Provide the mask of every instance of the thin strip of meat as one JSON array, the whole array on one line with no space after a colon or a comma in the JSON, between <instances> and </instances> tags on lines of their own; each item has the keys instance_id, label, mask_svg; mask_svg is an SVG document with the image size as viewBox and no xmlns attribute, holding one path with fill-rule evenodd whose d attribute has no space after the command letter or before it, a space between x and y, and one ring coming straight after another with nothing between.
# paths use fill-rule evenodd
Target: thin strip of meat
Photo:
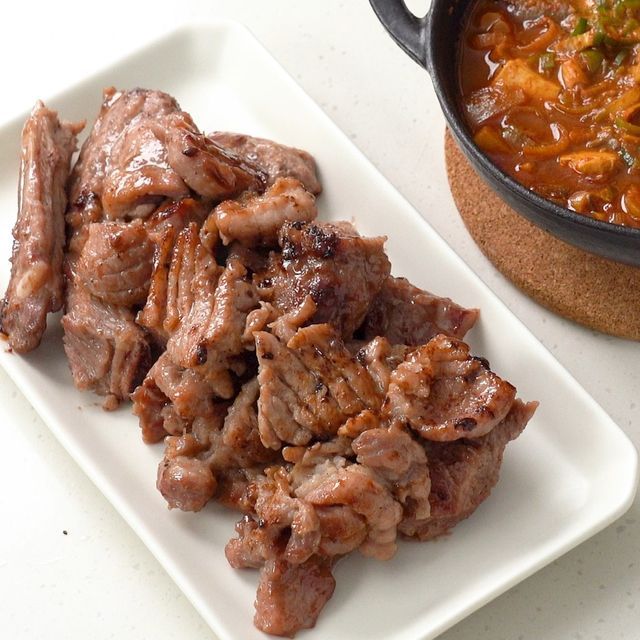
<instances>
[{"instance_id":1,"label":"thin strip of meat","mask_svg":"<svg viewBox=\"0 0 640 640\"><path fill-rule=\"evenodd\" d=\"M85 123L60 122L56 113L38 101L23 127L19 195L18 216L13 231L13 244L11 278L0 311L1 331L7 334L11 348L20 353L30 352L39 345L46 327L47 313L58 311L63 303L63 252L65 243L64 216L66 205L65 185L69 174L71 157L76 148L77 136Z\"/></svg>"},{"instance_id":2,"label":"thin strip of meat","mask_svg":"<svg viewBox=\"0 0 640 640\"><path fill-rule=\"evenodd\" d=\"M267 139L254 137L239 133L221 132L215 132L207 136L213 141L261 168L268 175L268 185L274 184L280 177L291 177L300 181L306 190L315 195L319 194L322 189L317 173L316 163L312 155L303 150L286 146Z\"/></svg>"},{"instance_id":3,"label":"thin strip of meat","mask_svg":"<svg viewBox=\"0 0 640 640\"><path fill-rule=\"evenodd\" d=\"M236 240L246 246L273 246L277 244L278 233L284 222L308 222L316 218L317 214L315 199L303 186L299 181L293 178L280 178L261 195L249 193L235 200L227 200L218 205L211 214L215 219L216 227L224 244L227 245Z\"/></svg>"},{"instance_id":4,"label":"thin strip of meat","mask_svg":"<svg viewBox=\"0 0 640 640\"><path fill-rule=\"evenodd\" d=\"M148 329L160 345L165 346L169 337L178 330L183 320L189 314L197 292L199 296L204 295L204 291L214 291L219 276L222 270L215 262L214 258L200 243L197 222L190 222L180 232L175 226L163 224L150 234L155 243L153 262L153 269L148 296L144 307L137 316L137 322Z\"/></svg>"},{"instance_id":5,"label":"thin strip of meat","mask_svg":"<svg viewBox=\"0 0 640 640\"><path fill-rule=\"evenodd\" d=\"M385 282L369 309L363 324L363 338L368 341L378 336L384 336L393 344L404 344L414 346L422 345L438 334L442 334L461 339L474 326L479 314L478 309L466 309L458 305L448 298L442 298L416 287L404 278L398 278L390 276Z\"/></svg>"}]
</instances>

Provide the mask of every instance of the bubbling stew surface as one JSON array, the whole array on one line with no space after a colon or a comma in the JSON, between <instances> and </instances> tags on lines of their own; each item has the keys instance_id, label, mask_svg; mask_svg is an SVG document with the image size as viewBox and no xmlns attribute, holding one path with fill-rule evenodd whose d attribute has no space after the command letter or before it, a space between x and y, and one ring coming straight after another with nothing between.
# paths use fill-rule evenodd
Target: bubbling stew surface
<instances>
[{"instance_id":1,"label":"bubbling stew surface","mask_svg":"<svg viewBox=\"0 0 640 640\"><path fill-rule=\"evenodd\" d=\"M600 220L640 228L640 0L480 0L474 6L466 25L461 44L460 81L464 112L476 144L502 169L528 188L569 209Z\"/></svg>"}]
</instances>

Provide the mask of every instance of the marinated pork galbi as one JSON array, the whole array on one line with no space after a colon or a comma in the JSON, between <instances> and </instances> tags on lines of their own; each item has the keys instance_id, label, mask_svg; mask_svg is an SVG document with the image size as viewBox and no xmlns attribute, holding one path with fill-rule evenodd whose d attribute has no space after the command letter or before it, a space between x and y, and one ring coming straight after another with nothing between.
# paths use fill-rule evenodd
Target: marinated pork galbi
<instances>
[{"instance_id":1,"label":"marinated pork galbi","mask_svg":"<svg viewBox=\"0 0 640 640\"><path fill-rule=\"evenodd\" d=\"M225 552L232 568L260 570L254 625L268 633L285 637L312 626L337 585L331 571L337 560L354 551L381 561L393 557L400 536L426 540L443 535L477 508L497 482L505 445L521 433L538 405L517 399L515 390L463 341L479 314L392 275L384 237L363 238L351 222L319 222L315 198L322 191L314 160L306 151L233 132L204 135L170 95L142 89L106 90L100 112L69 176L70 161L81 126L61 122L39 102L24 128L21 198L16 226L11 278L2 309L2 327L15 351L26 352L40 343L47 313L63 307L64 345L75 386L103 395L106 410L131 398L145 444L164 441L165 449L156 484L169 507L197 513L215 501L242 514Z\"/></svg>"},{"instance_id":2,"label":"marinated pork galbi","mask_svg":"<svg viewBox=\"0 0 640 640\"><path fill-rule=\"evenodd\" d=\"M57 311L62 307L64 283L62 266L65 243L64 216L67 200L65 186L69 173L71 158L76 148L76 137L85 124L60 122L56 113L38 101L22 130L22 154L20 175L18 219L13 230L14 241L10 282L0 310L0 324L12 348L19 353L29 352L40 344L46 325L47 313Z\"/></svg>"}]
</instances>

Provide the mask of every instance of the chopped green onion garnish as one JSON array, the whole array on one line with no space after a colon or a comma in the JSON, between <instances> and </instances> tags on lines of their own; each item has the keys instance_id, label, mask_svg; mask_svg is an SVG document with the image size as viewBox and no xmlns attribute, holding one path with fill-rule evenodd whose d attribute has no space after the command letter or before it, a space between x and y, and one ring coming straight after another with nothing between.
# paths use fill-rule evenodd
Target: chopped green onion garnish
<instances>
[{"instance_id":1,"label":"chopped green onion garnish","mask_svg":"<svg viewBox=\"0 0 640 640\"><path fill-rule=\"evenodd\" d=\"M601 24L597 24L595 30L593 41L593 45L597 47L603 43L605 37L605 33Z\"/></svg>"},{"instance_id":2,"label":"chopped green onion garnish","mask_svg":"<svg viewBox=\"0 0 640 640\"><path fill-rule=\"evenodd\" d=\"M570 35L575 36L585 33L588 29L588 22L586 18L580 17L576 24L574 29Z\"/></svg>"},{"instance_id":3,"label":"chopped green onion garnish","mask_svg":"<svg viewBox=\"0 0 640 640\"><path fill-rule=\"evenodd\" d=\"M547 71L553 69L555 65L555 54L551 52L546 52L541 54L539 58L539 67L540 71Z\"/></svg>"},{"instance_id":4,"label":"chopped green onion garnish","mask_svg":"<svg viewBox=\"0 0 640 640\"><path fill-rule=\"evenodd\" d=\"M603 54L599 50L591 48L586 50L582 51L580 55L585 66L589 72L594 73L600 68L604 58Z\"/></svg>"},{"instance_id":5,"label":"chopped green onion garnish","mask_svg":"<svg viewBox=\"0 0 640 640\"><path fill-rule=\"evenodd\" d=\"M627 56L628 52L629 51L623 49L623 50L619 51L613 61L613 65L618 68L624 61Z\"/></svg>"}]
</instances>

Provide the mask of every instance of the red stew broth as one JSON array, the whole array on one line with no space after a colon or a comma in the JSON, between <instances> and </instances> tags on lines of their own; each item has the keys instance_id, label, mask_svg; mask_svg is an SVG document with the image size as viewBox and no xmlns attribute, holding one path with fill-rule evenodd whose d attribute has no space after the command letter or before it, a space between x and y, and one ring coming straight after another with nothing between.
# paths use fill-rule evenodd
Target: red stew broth
<instances>
[{"instance_id":1,"label":"red stew broth","mask_svg":"<svg viewBox=\"0 0 640 640\"><path fill-rule=\"evenodd\" d=\"M503 170L527 187L567 208L598 219L640 228L640 45L640 0L602 0L598 3L581 0L562 1L556 0L481 0L474 5L463 35L461 47L460 82L464 112L476 144Z\"/></svg>"}]
</instances>

